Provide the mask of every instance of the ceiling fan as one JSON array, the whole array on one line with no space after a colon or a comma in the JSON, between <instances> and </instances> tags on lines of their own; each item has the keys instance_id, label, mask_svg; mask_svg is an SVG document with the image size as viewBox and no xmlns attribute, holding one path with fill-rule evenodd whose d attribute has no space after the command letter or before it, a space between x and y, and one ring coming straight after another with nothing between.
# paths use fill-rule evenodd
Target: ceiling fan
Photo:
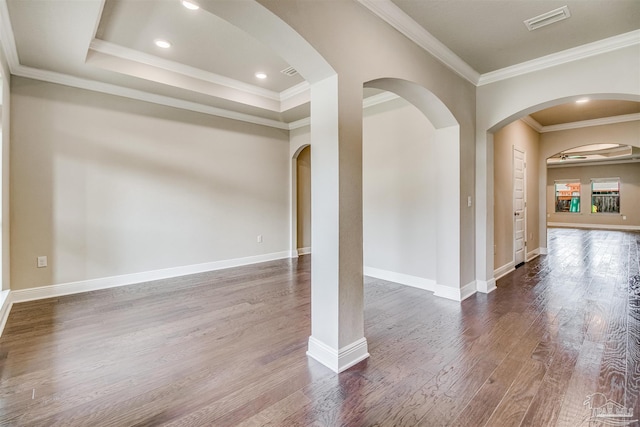
<instances>
[{"instance_id":1,"label":"ceiling fan","mask_svg":"<svg viewBox=\"0 0 640 427\"><path fill-rule=\"evenodd\" d=\"M581 155L573 155L561 154L560 157L561 160L570 160L587 159L587 156Z\"/></svg>"}]
</instances>

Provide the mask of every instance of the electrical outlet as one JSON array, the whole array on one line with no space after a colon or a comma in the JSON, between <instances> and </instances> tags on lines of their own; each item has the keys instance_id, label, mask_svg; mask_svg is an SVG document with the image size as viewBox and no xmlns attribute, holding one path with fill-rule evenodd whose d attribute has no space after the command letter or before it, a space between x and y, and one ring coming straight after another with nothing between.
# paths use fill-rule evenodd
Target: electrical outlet
<instances>
[{"instance_id":1,"label":"electrical outlet","mask_svg":"<svg viewBox=\"0 0 640 427\"><path fill-rule=\"evenodd\" d=\"M42 268L47 267L48 263L47 262L47 256L38 256L37 259L37 266L38 268Z\"/></svg>"},{"instance_id":2,"label":"electrical outlet","mask_svg":"<svg viewBox=\"0 0 640 427\"><path fill-rule=\"evenodd\" d=\"M258 235L257 237L257 241L258 243L262 243L263 241L263 237L262 235Z\"/></svg>"},{"instance_id":3,"label":"electrical outlet","mask_svg":"<svg viewBox=\"0 0 640 427\"><path fill-rule=\"evenodd\" d=\"M622 218L623 220L627 220L627 216L625 215L623 215Z\"/></svg>"}]
</instances>

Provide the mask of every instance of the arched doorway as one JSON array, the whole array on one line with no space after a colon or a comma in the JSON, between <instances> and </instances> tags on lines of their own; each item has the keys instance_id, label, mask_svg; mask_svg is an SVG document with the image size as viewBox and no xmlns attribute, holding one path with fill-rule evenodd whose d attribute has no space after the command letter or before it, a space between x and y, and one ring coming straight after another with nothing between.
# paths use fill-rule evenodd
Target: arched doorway
<instances>
[{"instance_id":1,"label":"arched doorway","mask_svg":"<svg viewBox=\"0 0 640 427\"><path fill-rule=\"evenodd\" d=\"M310 145L306 144L297 148L292 159L292 188L291 193L292 205L291 222L292 232L291 250L293 256L305 255L311 253L311 149Z\"/></svg>"},{"instance_id":2,"label":"arched doorway","mask_svg":"<svg viewBox=\"0 0 640 427\"><path fill-rule=\"evenodd\" d=\"M537 123L531 124L528 115L557 106L573 104L577 100L587 97L593 100L637 101L640 97L632 95L618 94L587 94L582 93L569 97L553 99L517 112L490 129L486 136L487 145L491 146L490 167L488 177L492 178L492 192L493 205L491 228L492 233L491 250L485 252L493 261L489 282L513 270L511 239L513 230L508 226L513 217L510 191L504 191L504 181L510 178L512 140L526 140L528 163L529 188L528 207L530 219L526 237L530 244L526 253L527 261L538 255L547 253L547 221L555 224L566 224L556 218L553 197L552 197L554 182L549 182L547 176L547 159L557 154L584 144L598 144L604 142L637 145L638 120L632 121L624 117L619 120L610 119L608 124L602 121L587 121L568 124L564 127L559 125L542 127ZM587 200L591 198L591 179L584 179L582 197L584 205L582 214L587 215L582 220L585 224L596 217L591 215ZM601 177L602 173L590 173ZM500 146L507 141L509 146ZM509 135L508 141L505 140L505 135Z\"/></svg>"},{"instance_id":3,"label":"arched doorway","mask_svg":"<svg viewBox=\"0 0 640 427\"><path fill-rule=\"evenodd\" d=\"M419 110L433 126L432 147L432 155L438 160L433 164L435 179L433 187L433 200L439 201L434 206L435 232L435 262L436 270L433 279L433 289L436 296L461 301L476 292L475 283L470 286L462 284L460 280L461 263L460 230L461 203L460 184L460 127L452 113L440 99L427 89L415 83L400 79L382 78L365 83L363 87L383 90L394 93L403 98Z\"/></svg>"},{"instance_id":4,"label":"arched doorway","mask_svg":"<svg viewBox=\"0 0 640 427\"><path fill-rule=\"evenodd\" d=\"M404 99L389 92L376 93L371 89L365 89L363 121L363 247L364 275L371 277L415 287L433 292L436 284L436 236L437 231L436 210L438 202L434 193L436 182L434 147L433 141L435 128L422 112Z\"/></svg>"}]
</instances>

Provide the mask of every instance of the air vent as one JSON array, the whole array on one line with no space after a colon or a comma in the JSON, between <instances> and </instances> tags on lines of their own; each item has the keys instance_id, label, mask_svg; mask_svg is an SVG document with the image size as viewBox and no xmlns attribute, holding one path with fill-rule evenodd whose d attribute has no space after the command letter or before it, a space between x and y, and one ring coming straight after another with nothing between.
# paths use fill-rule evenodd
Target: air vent
<instances>
[{"instance_id":1,"label":"air vent","mask_svg":"<svg viewBox=\"0 0 640 427\"><path fill-rule=\"evenodd\" d=\"M289 67L281 71L281 73L291 77L297 75L298 73L296 69L292 67Z\"/></svg>"},{"instance_id":2,"label":"air vent","mask_svg":"<svg viewBox=\"0 0 640 427\"><path fill-rule=\"evenodd\" d=\"M530 31L532 31L553 23L569 18L571 16L569 10L567 6L562 7L526 20L525 19L524 23Z\"/></svg>"}]
</instances>

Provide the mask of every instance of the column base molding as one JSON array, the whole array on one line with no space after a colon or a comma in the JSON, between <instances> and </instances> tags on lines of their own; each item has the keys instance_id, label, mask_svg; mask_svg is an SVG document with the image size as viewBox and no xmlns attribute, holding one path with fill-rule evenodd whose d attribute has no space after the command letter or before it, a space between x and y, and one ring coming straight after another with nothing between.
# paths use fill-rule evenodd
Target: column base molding
<instances>
[{"instance_id":1,"label":"column base molding","mask_svg":"<svg viewBox=\"0 0 640 427\"><path fill-rule=\"evenodd\" d=\"M367 341L364 337L352 343L337 350L329 346L310 335L309 340L307 355L331 369L338 374L365 359L369 357Z\"/></svg>"}]
</instances>

